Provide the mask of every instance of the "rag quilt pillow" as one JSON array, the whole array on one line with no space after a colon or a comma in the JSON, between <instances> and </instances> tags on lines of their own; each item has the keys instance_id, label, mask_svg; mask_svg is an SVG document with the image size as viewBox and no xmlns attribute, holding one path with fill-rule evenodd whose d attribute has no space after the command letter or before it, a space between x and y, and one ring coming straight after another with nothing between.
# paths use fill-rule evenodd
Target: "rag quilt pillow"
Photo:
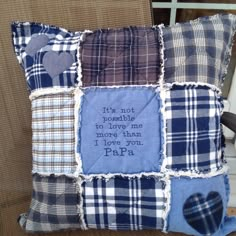
<instances>
[{"instance_id":1,"label":"rag quilt pillow","mask_svg":"<svg viewBox=\"0 0 236 236\"><path fill-rule=\"evenodd\" d=\"M96 229L129 230L158 229L167 232L180 232L191 235L226 235L236 230L236 217L227 217L227 206L229 195L229 184L226 161L224 157L224 140L220 119L223 108L223 102L220 91L227 69L230 57L233 36L236 28L236 16L228 14L201 18L193 21L166 27L162 25L150 27L130 27L118 29L101 29L93 31L72 32L58 27L36 23L22 22L13 22L12 27L13 46L19 62L24 70L32 104L33 158L32 164L33 186L32 200L29 211L20 215L18 222L27 232L45 232L69 229Z\"/></svg>"}]
</instances>

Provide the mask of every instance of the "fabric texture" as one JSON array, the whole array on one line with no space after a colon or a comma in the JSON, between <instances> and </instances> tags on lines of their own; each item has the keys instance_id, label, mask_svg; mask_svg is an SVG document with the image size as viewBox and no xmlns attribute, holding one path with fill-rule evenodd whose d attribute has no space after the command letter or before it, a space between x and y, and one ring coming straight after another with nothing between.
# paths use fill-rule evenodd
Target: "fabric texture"
<instances>
[{"instance_id":1,"label":"fabric texture","mask_svg":"<svg viewBox=\"0 0 236 236\"><path fill-rule=\"evenodd\" d=\"M209 17L204 17L193 21L181 23L171 26L163 28L163 32L165 51L165 58L167 59L165 62L165 80L167 83L180 82L202 82L214 85L220 88L226 74L228 65L230 58L231 48L233 36L234 35L236 19L234 15L226 14L224 15L217 15Z\"/></svg>"},{"instance_id":2,"label":"fabric texture","mask_svg":"<svg viewBox=\"0 0 236 236\"><path fill-rule=\"evenodd\" d=\"M153 229L161 229L163 226L163 220L162 216L164 208L164 202L166 201L163 190L165 189L165 183L157 178L138 178L130 179L117 176L108 180L102 179L93 179L93 181L88 181L83 183L83 191L84 205L83 205L85 212L84 211L85 220L89 228L121 230L130 230Z\"/></svg>"},{"instance_id":3,"label":"fabric texture","mask_svg":"<svg viewBox=\"0 0 236 236\"><path fill-rule=\"evenodd\" d=\"M222 231L224 227L224 217L220 217L217 212L222 205L223 209L223 215L225 215L227 208L227 196L226 189L224 181L224 175L214 176L216 177L206 178L194 178L192 179L184 177L171 179L171 198L172 206L169 215L168 231L181 232L186 234L199 236L202 235L211 235L218 236L223 235ZM201 200L204 196L205 202L202 206L199 201L192 210L194 210L196 214L194 216L188 215L189 220L190 224L185 220L185 214L190 213L191 209L190 208L189 212L187 208L183 209L186 201L195 194L201 194ZM194 221L190 221L190 216L194 220L199 219L199 214L204 213L201 216L203 220L207 220L209 211L211 211L212 217L217 217L221 218L219 223L214 225L210 225L210 221L205 224L200 223L196 228L192 227ZM215 192L219 198L213 199L215 198L210 199L214 202L209 201L207 202L205 201L211 192ZM203 212L201 206L205 208ZM195 202L198 198L194 198ZM211 207L215 204L214 208Z\"/></svg>"},{"instance_id":4,"label":"fabric texture","mask_svg":"<svg viewBox=\"0 0 236 236\"><path fill-rule=\"evenodd\" d=\"M81 52L82 56L81 56L83 79L83 86L101 86L124 85L155 84L159 82L159 77L161 73L161 69L162 61L160 51L161 45L160 32L157 27L127 27L129 28L113 29L103 29L92 32L87 35L82 47Z\"/></svg>"},{"instance_id":5,"label":"fabric texture","mask_svg":"<svg viewBox=\"0 0 236 236\"><path fill-rule=\"evenodd\" d=\"M19 223L28 232L45 232L69 229L101 229L126 230L159 229L165 231L181 232L192 235L205 235L222 236L236 230L236 217L227 217L227 204L229 197L229 185L224 157L224 141L220 120L223 104L220 94L220 85L223 81L229 61L233 37L236 27L236 16L228 14L202 18L189 22L177 24L173 26L131 27L116 29L101 29L93 31L71 32L58 27L36 23L16 22L12 24L13 45L17 57L25 72L32 105L33 157L33 192L30 210L19 217Z\"/></svg>"},{"instance_id":6,"label":"fabric texture","mask_svg":"<svg viewBox=\"0 0 236 236\"><path fill-rule=\"evenodd\" d=\"M77 51L79 46L80 32L73 33L61 28L53 26L36 23L20 22L16 22L12 24L13 44L18 59L25 72L25 76L27 81L28 89L32 91L44 88L61 87L72 87L76 85L78 76L77 72L78 68ZM65 57L70 58L65 60ZM52 52L54 56L52 57Z\"/></svg>"},{"instance_id":7,"label":"fabric texture","mask_svg":"<svg viewBox=\"0 0 236 236\"><path fill-rule=\"evenodd\" d=\"M32 100L32 127L33 135L32 139L33 145L32 149L33 157L33 173L50 174L72 174L75 172L77 164L76 163L74 149L75 136L74 129L74 101L72 92L68 93L53 94L43 95Z\"/></svg>"},{"instance_id":8,"label":"fabric texture","mask_svg":"<svg viewBox=\"0 0 236 236\"><path fill-rule=\"evenodd\" d=\"M223 164L223 145L221 139L221 129L220 118L223 107L222 98L216 93L218 92L204 86L196 85L181 86L175 85L166 92L166 105L165 103L167 130L166 134L167 150L167 162L166 167L167 169L178 170L202 172L207 172L217 170L221 168Z\"/></svg>"},{"instance_id":9,"label":"fabric texture","mask_svg":"<svg viewBox=\"0 0 236 236\"><path fill-rule=\"evenodd\" d=\"M202 234L206 235L210 235L217 231L220 225L222 219L223 213L223 206L222 199L219 193L213 191L208 194L206 198L200 193L196 193L190 196L186 201L184 205L183 210L184 216L188 223L195 229Z\"/></svg>"},{"instance_id":10,"label":"fabric texture","mask_svg":"<svg viewBox=\"0 0 236 236\"><path fill-rule=\"evenodd\" d=\"M126 87L124 88L109 88L85 89L81 107L79 122L80 130L77 132L80 139L77 145L77 150L80 154L83 165L83 174L97 174L120 173L127 174L145 172L159 172L161 160L161 147L162 137L160 119L161 121L159 92L157 88L137 87Z\"/></svg>"},{"instance_id":11,"label":"fabric texture","mask_svg":"<svg viewBox=\"0 0 236 236\"><path fill-rule=\"evenodd\" d=\"M24 223L22 220L22 225L27 231L32 232L47 232L60 230L65 229L69 229L80 228L80 219L78 210L77 206L79 203L79 197L77 193L77 184L74 179L63 176L57 177L53 176L47 177L43 177L37 174L33 175L33 190L32 199L29 212L24 216L25 220Z\"/></svg>"}]
</instances>

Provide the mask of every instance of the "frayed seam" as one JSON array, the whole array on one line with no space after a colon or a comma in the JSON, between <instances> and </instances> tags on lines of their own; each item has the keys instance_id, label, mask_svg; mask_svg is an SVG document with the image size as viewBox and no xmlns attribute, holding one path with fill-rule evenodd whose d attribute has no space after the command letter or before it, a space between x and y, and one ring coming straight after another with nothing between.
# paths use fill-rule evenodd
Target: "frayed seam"
<instances>
[{"instance_id":1,"label":"frayed seam","mask_svg":"<svg viewBox=\"0 0 236 236\"><path fill-rule=\"evenodd\" d=\"M235 21L233 24L232 34L231 35L230 41L228 45L227 50L226 50L224 59L222 65L223 63L223 70L221 75L220 82L221 87L223 87L224 83L224 81L226 77L228 71L228 67L230 62L232 52L232 48L234 44L234 36L236 32L236 23ZM236 22L236 17L234 15L230 14L229 16L230 18L234 18L234 19Z\"/></svg>"},{"instance_id":2,"label":"frayed seam","mask_svg":"<svg viewBox=\"0 0 236 236\"><path fill-rule=\"evenodd\" d=\"M83 230L87 230L88 228L85 221L84 215L83 198L83 186L82 188L83 180L79 177L78 176L76 183L77 194L79 194L79 203L77 205L77 214L79 215L80 219L81 229Z\"/></svg>"},{"instance_id":3,"label":"frayed seam","mask_svg":"<svg viewBox=\"0 0 236 236\"><path fill-rule=\"evenodd\" d=\"M75 121L74 125L75 139L75 144L74 148L75 152L75 158L77 165L76 170L74 174L75 177L78 177L81 172L82 174L82 162L80 152L81 151L76 149L78 149L77 146L80 145L80 136L79 138L81 123L81 115L83 99L84 94L82 90L78 87L74 92L75 105L74 110Z\"/></svg>"},{"instance_id":4,"label":"frayed seam","mask_svg":"<svg viewBox=\"0 0 236 236\"><path fill-rule=\"evenodd\" d=\"M164 50L165 50L164 42L163 31L162 29L164 28L164 24L162 24L155 27L158 28L159 32L159 37L160 53L160 68L159 83L161 88L163 88L164 82L165 66Z\"/></svg>"},{"instance_id":5,"label":"frayed seam","mask_svg":"<svg viewBox=\"0 0 236 236\"><path fill-rule=\"evenodd\" d=\"M161 172L164 173L165 171L165 166L167 166L167 162L166 147L167 146L166 142L167 124L166 119L166 115L165 111L166 109L165 104L166 96L166 92L164 88L161 88L160 93L160 97L161 107L160 112L161 110L161 134L162 132L161 139L161 151L160 168Z\"/></svg>"},{"instance_id":6,"label":"frayed seam","mask_svg":"<svg viewBox=\"0 0 236 236\"><path fill-rule=\"evenodd\" d=\"M52 171L48 172L39 171L35 170L33 170L31 171L32 175L39 175L41 177L48 177L52 176L59 177L64 176L70 178L75 178L75 175L72 173L67 173L61 172L63 173L57 173Z\"/></svg>"},{"instance_id":7,"label":"frayed seam","mask_svg":"<svg viewBox=\"0 0 236 236\"><path fill-rule=\"evenodd\" d=\"M163 226L162 232L167 233L168 233L168 219L171 208L171 184L170 175L169 177L168 175L164 177L163 180L164 181L166 185L164 190L164 194L166 201L164 205L165 208L162 213L162 217L164 221Z\"/></svg>"},{"instance_id":8,"label":"frayed seam","mask_svg":"<svg viewBox=\"0 0 236 236\"><path fill-rule=\"evenodd\" d=\"M77 52L77 60L78 64L77 73L77 77L78 87L81 87L83 83L82 80L83 76L82 63L82 54L81 50L82 52L81 42L82 44L85 40L86 36L88 33L92 33L92 31L88 30L84 30L81 34L79 40Z\"/></svg>"},{"instance_id":9,"label":"frayed seam","mask_svg":"<svg viewBox=\"0 0 236 236\"><path fill-rule=\"evenodd\" d=\"M193 170L189 171L185 171L181 170L177 171L169 169L166 169L166 168L161 171L165 172L163 174L168 176L180 178L178 177L188 177L192 179L195 178L210 178L216 176L227 174L229 169L227 165L223 165L222 168L218 169L211 169L211 172L204 173L199 171Z\"/></svg>"},{"instance_id":10,"label":"frayed seam","mask_svg":"<svg viewBox=\"0 0 236 236\"><path fill-rule=\"evenodd\" d=\"M58 94L65 93L72 94L74 92L75 88L73 87L70 88L66 87L54 87L50 88L47 88L37 89L33 91L32 92L29 97L29 98L31 101L41 96L47 95Z\"/></svg>"},{"instance_id":11,"label":"frayed seam","mask_svg":"<svg viewBox=\"0 0 236 236\"><path fill-rule=\"evenodd\" d=\"M174 82L172 83L166 83L164 86L166 90L171 90L174 86L178 85L176 86L192 86L196 87L201 86L205 86L214 91L220 96L222 93L220 89L216 86L208 83L202 82Z\"/></svg>"},{"instance_id":12,"label":"frayed seam","mask_svg":"<svg viewBox=\"0 0 236 236\"><path fill-rule=\"evenodd\" d=\"M122 176L121 177L130 179L137 178L147 177L148 178L161 178L163 177L163 173L159 172L148 172L150 173L144 172L140 172L142 173L125 174L121 173L117 173L99 174L87 174L89 175L84 174L80 174L80 177L87 181L93 181L93 179L103 179L107 181L114 178L118 176Z\"/></svg>"},{"instance_id":13,"label":"frayed seam","mask_svg":"<svg viewBox=\"0 0 236 236\"><path fill-rule=\"evenodd\" d=\"M82 88L85 89L93 89L100 88L98 89L102 88L100 89L112 88L116 89L121 88L132 88L136 87L138 88L143 87L150 88L148 87L153 88L155 88L161 85L159 84L144 84L142 85L115 85L99 86L96 85L92 86L86 86Z\"/></svg>"}]
</instances>

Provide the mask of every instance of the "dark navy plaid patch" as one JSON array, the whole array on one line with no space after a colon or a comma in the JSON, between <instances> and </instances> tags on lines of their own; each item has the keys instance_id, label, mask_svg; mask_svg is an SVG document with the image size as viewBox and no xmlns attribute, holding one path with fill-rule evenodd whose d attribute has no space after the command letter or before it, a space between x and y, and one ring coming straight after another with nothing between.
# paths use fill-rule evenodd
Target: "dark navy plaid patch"
<instances>
[{"instance_id":1,"label":"dark navy plaid patch","mask_svg":"<svg viewBox=\"0 0 236 236\"><path fill-rule=\"evenodd\" d=\"M76 188L76 182L74 179L63 176L58 176L42 177L36 173L33 177L33 192L31 204L26 220L23 226L27 231L42 232L54 231L63 229L67 229L80 228L80 221L77 206L79 204L79 200Z\"/></svg>"},{"instance_id":2,"label":"dark navy plaid patch","mask_svg":"<svg viewBox=\"0 0 236 236\"><path fill-rule=\"evenodd\" d=\"M165 52L165 58L167 59L165 62L165 81L169 83L176 82L188 82L192 81L199 82L203 82L215 85L219 87L221 84L226 72L231 50L231 42L235 31L236 17L233 15L214 15L216 16L201 18L191 22L182 23L163 28L163 33Z\"/></svg>"},{"instance_id":3,"label":"dark navy plaid patch","mask_svg":"<svg viewBox=\"0 0 236 236\"><path fill-rule=\"evenodd\" d=\"M130 28L114 29L105 29L97 30L87 35L81 47L81 55L83 79L83 86L102 86L138 84L155 84L159 81L159 77L161 72L161 65L162 61L160 53L161 48L160 31L158 27L128 27Z\"/></svg>"},{"instance_id":4,"label":"dark navy plaid patch","mask_svg":"<svg viewBox=\"0 0 236 236\"><path fill-rule=\"evenodd\" d=\"M222 167L222 150L221 131L220 118L223 107L222 100L217 93L217 92L205 86L195 86L191 85L185 86L176 86L176 85L166 92L166 105L167 139L167 157L166 161L167 165L165 168L175 170L185 170L201 172L206 172L218 169Z\"/></svg>"},{"instance_id":5,"label":"dark navy plaid patch","mask_svg":"<svg viewBox=\"0 0 236 236\"><path fill-rule=\"evenodd\" d=\"M162 217L164 209L164 203L166 200L164 196L165 183L157 178L144 178L146 177L129 179L125 177L117 176L108 180L95 178L91 181L83 182L83 195L84 217L88 227L91 228L101 229L124 230L158 229L162 229L163 225L163 219Z\"/></svg>"},{"instance_id":6,"label":"dark navy plaid patch","mask_svg":"<svg viewBox=\"0 0 236 236\"><path fill-rule=\"evenodd\" d=\"M26 78L29 90L31 91L42 88L55 87L73 87L77 82L77 73L78 67L77 52L79 44L80 32L73 33L58 27L34 23L24 22L26 23L14 22L12 25L13 46L19 61L25 71Z\"/></svg>"},{"instance_id":7,"label":"dark navy plaid patch","mask_svg":"<svg viewBox=\"0 0 236 236\"><path fill-rule=\"evenodd\" d=\"M219 193L217 192L210 192L206 199L201 193L197 193L195 194L190 196L186 201L183 207L183 213L185 218L189 225L193 227L196 230L203 235L209 236L216 232L219 228L220 224L222 220L223 212L223 202L221 197Z\"/></svg>"}]
</instances>

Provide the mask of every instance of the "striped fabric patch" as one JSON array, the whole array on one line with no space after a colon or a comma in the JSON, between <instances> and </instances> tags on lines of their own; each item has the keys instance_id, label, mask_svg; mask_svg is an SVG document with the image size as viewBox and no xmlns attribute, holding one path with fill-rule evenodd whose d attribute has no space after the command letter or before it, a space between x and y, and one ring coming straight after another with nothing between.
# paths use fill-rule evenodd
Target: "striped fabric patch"
<instances>
[{"instance_id":1,"label":"striped fabric patch","mask_svg":"<svg viewBox=\"0 0 236 236\"><path fill-rule=\"evenodd\" d=\"M222 150L220 117L223 106L222 101L217 94L217 92L212 90L205 86L194 86L190 85L188 86L174 86L166 92L166 105L167 138L166 143L167 141L167 169L188 171L205 172L216 170L222 167L222 159L223 157Z\"/></svg>"},{"instance_id":2,"label":"striped fabric patch","mask_svg":"<svg viewBox=\"0 0 236 236\"><path fill-rule=\"evenodd\" d=\"M144 178L146 177L129 179L124 177L116 176L116 177L108 180L95 178L91 181L84 182L83 185L83 195L82 193L84 208L84 217L88 227L98 229L127 230L158 229L162 229L163 225L163 219L162 217L164 209L164 203L166 199L164 195L165 184L166 183L157 178Z\"/></svg>"},{"instance_id":3,"label":"striped fabric patch","mask_svg":"<svg viewBox=\"0 0 236 236\"><path fill-rule=\"evenodd\" d=\"M33 100L32 101L32 119L33 141L33 173L43 173L48 174L52 173L59 174L73 174L76 168L76 164L74 150L75 135L74 134L74 101L72 93L62 93L64 94L47 95L41 96Z\"/></svg>"}]
</instances>

